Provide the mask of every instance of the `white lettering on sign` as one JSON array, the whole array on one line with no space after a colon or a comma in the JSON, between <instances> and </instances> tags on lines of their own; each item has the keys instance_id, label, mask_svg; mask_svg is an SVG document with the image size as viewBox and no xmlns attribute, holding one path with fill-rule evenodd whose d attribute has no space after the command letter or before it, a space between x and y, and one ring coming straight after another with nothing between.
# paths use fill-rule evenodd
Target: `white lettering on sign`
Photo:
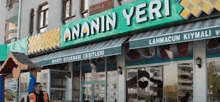
<instances>
[{"instance_id":1,"label":"white lettering on sign","mask_svg":"<svg viewBox=\"0 0 220 102\"><path fill-rule=\"evenodd\" d=\"M149 39L149 45L159 44L163 43L167 43L171 42L180 41L180 35L173 35L175 36L170 36L157 38Z\"/></svg>"},{"instance_id":2,"label":"white lettering on sign","mask_svg":"<svg viewBox=\"0 0 220 102\"><path fill-rule=\"evenodd\" d=\"M206 30L204 31L200 31L194 32L183 34L183 38L184 36L183 40L188 40L201 38L208 37L212 36L211 31L212 30Z\"/></svg>"},{"instance_id":3,"label":"white lettering on sign","mask_svg":"<svg viewBox=\"0 0 220 102\"><path fill-rule=\"evenodd\" d=\"M217 36L218 35L220 34L220 30L215 30Z\"/></svg>"},{"instance_id":4,"label":"white lettering on sign","mask_svg":"<svg viewBox=\"0 0 220 102\"><path fill-rule=\"evenodd\" d=\"M64 57L63 59L63 62L69 62L77 60L80 60L82 58L81 55L75 55L73 56Z\"/></svg>"},{"instance_id":5,"label":"white lettering on sign","mask_svg":"<svg viewBox=\"0 0 220 102\"><path fill-rule=\"evenodd\" d=\"M69 28L67 28L64 33L64 39L65 43L67 40L71 40L71 33Z\"/></svg>"},{"instance_id":6,"label":"white lettering on sign","mask_svg":"<svg viewBox=\"0 0 220 102\"><path fill-rule=\"evenodd\" d=\"M86 21L82 26L81 33L81 37L85 37L85 35L89 36L90 34L90 30L89 25Z\"/></svg>"},{"instance_id":7,"label":"white lettering on sign","mask_svg":"<svg viewBox=\"0 0 220 102\"><path fill-rule=\"evenodd\" d=\"M92 20L91 27L91 34L95 34L94 28L98 34L100 31L100 18L99 17L95 20L97 21Z\"/></svg>"},{"instance_id":8,"label":"white lettering on sign","mask_svg":"<svg viewBox=\"0 0 220 102\"><path fill-rule=\"evenodd\" d=\"M105 56L104 55L104 50L100 50L100 51L91 52L83 54L83 59L89 59L95 57Z\"/></svg>"},{"instance_id":9,"label":"white lettering on sign","mask_svg":"<svg viewBox=\"0 0 220 102\"><path fill-rule=\"evenodd\" d=\"M108 16L106 16L106 28L109 32L110 28L110 24L111 26L111 28L114 29L116 28L116 13L114 12L111 14L113 15L112 19Z\"/></svg>"},{"instance_id":10,"label":"white lettering on sign","mask_svg":"<svg viewBox=\"0 0 220 102\"><path fill-rule=\"evenodd\" d=\"M66 33L64 36L64 42L76 39L81 38L95 34L95 29L98 34L100 31L105 32L107 30L115 29L116 28L117 20L117 15L114 11L111 18L109 15L103 16L102 16L100 21L100 17L96 18L96 21L92 20L91 22L91 26L89 22L84 22L82 26L79 24L78 24L72 28L72 32L70 32L69 28L65 28L67 29L64 31L68 32L68 35ZM67 35L68 36L68 40L67 37Z\"/></svg>"},{"instance_id":11,"label":"white lettering on sign","mask_svg":"<svg viewBox=\"0 0 220 102\"><path fill-rule=\"evenodd\" d=\"M109 31L115 29L116 29L117 21L117 12L113 12L113 13L108 15L104 15L100 17L98 17L90 21L86 21L82 24L77 24L73 26L72 31L70 31L70 28L66 28L65 32L69 32L64 34L64 42L71 41L69 40L74 40L88 36L93 35L96 33L105 32L106 30ZM129 26L131 25L133 14L135 14L135 18L133 18L134 19L135 19L137 23L147 22L149 17L150 20L159 19L163 17L171 16L170 15L170 0L164 0L163 4L161 0L153 0L149 2L149 6L148 3L142 3L136 6L131 7L129 11L126 10L128 9L124 9L122 13L123 15L126 20L126 24ZM164 9L162 12L162 7L164 7ZM166 40L169 41L169 39Z\"/></svg>"},{"instance_id":12,"label":"white lettering on sign","mask_svg":"<svg viewBox=\"0 0 220 102\"><path fill-rule=\"evenodd\" d=\"M128 26L131 25L131 18L134 13L134 7L131 7L130 10L129 14L127 13L127 9L125 9L123 10L123 14L126 19L126 23Z\"/></svg>"},{"instance_id":13,"label":"white lettering on sign","mask_svg":"<svg viewBox=\"0 0 220 102\"><path fill-rule=\"evenodd\" d=\"M160 10L162 6L162 4L160 0L154 0L150 2L149 7L149 17L152 21L154 18L153 14L156 14L157 18L161 18L162 16ZM156 6L154 9L155 4Z\"/></svg>"},{"instance_id":14,"label":"white lettering on sign","mask_svg":"<svg viewBox=\"0 0 220 102\"><path fill-rule=\"evenodd\" d=\"M146 7L146 3L142 3L144 4L137 5L136 10L136 19L137 23L141 23L142 22L147 21L147 17L146 17L142 15L146 14L146 10L142 9Z\"/></svg>"},{"instance_id":15,"label":"white lettering on sign","mask_svg":"<svg viewBox=\"0 0 220 102\"><path fill-rule=\"evenodd\" d=\"M81 28L79 24L78 24L76 29L73 25L72 35L72 39L75 39L80 37L80 30Z\"/></svg>"},{"instance_id":16,"label":"white lettering on sign","mask_svg":"<svg viewBox=\"0 0 220 102\"><path fill-rule=\"evenodd\" d=\"M165 0L165 14L166 18L168 16L170 16L170 6L169 8L170 4L169 6L169 0Z\"/></svg>"},{"instance_id":17,"label":"white lettering on sign","mask_svg":"<svg viewBox=\"0 0 220 102\"><path fill-rule=\"evenodd\" d=\"M53 59L52 62L53 64L56 63L62 62L62 58L56 58L58 59Z\"/></svg>"},{"instance_id":18,"label":"white lettering on sign","mask_svg":"<svg viewBox=\"0 0 220 102\"><path fill-rule=\"evenodd\" d=\"M125 17L126 21L126 23L128 26L131 25L131 20L134 13L135 15L137 24L138 23L140 23L148 21L147 12L145 11L148 11L148 13L150 20L154 20L156 16L159 19L163 17L162 14L167 17L168 16L170 16L170 0L164 0L164 5L161 4L163 3L159 0L152 0L151 2L150 0L149 7L147 5L147 3L143 3L136 6L137 7L132 7L131 6L130 11L128 14L127 9L124 9L123 12L123 16ZM164 13L162 13L161 8L162 10L163 5L165 10L163 11ZM147 6L148 8L148 10L146 10L146 8Z\"/></svg>"}]
</instances>

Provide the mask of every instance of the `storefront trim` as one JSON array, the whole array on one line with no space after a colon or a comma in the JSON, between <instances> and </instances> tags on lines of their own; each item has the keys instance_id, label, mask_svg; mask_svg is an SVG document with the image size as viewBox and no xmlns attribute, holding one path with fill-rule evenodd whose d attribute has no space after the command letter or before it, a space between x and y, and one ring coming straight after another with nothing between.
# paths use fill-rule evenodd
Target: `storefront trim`
<instances>
[{"instance_id":1,"label":"storefront trim","mask_svg":"<svg viewBox=\"0 0 220 102\"><path fill-rule=\"evenodd\" d=\"M66 50L58 52L53 53L48 55L40 56L36 58L33 58L32 61L38 65L45 66L45 65L49 65L65 63L77 61L91 59L102 57L113 56L113 55L117 55L122 53L121 50L122 43L128 38L126 37L122 38L112 40L99 43L90 45L88 45L76 48Z\"/></svg>"}]
</instances>

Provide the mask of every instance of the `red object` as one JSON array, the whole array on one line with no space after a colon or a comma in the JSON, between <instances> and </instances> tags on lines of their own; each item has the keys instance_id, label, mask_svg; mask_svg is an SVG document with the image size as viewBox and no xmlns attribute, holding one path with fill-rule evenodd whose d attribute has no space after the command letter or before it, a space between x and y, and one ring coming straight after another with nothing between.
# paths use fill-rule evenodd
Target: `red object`
<instances>
[{"instance_id":1,"label":"red object","mask_svg":"<svg viewBox=\"0 0 220 102\"><path fill-rule=\"evenodd\" d=\"M99 58L98 57L97 62L101 63L99 62L104 62L104 58Z\"/></svg>"},{"instance_id":2,"label":"red object","mask_svg":"<svg viewBox=\"0 0 220 102\"><path fill-rule=\"evenodd\" d=\"M159 50L161 55L161 58L168 58L168 56L165 50L165 49L170 50L170 45L162 45L164 46L159 46Z\"/></svg>"},{"instance_id":3,"label":"red object","mask_svg":"<svg viewBox=\"0 0 220 102\"><path fill-rule=\"evenodd\" d=\"M86 60L82 62L84 63L83 64L87 65L88 64L90 63L90 60Z\"/></svg>"},{"instance_id":4,"label":"red object","mask_svg":"<svg viewBox=\"0 0 220 102\"><path fill-rule=\"evenodd\" d=\"M78 60L77 62L73 62L73 65L78 66L79 66L80 62Z\"/></svg>"},{"instance_id":5,"label":"red object","mask_svg":"<svg viewBox=\"0 0 220 102\"><path fill-rule=\"evenodd\" d=\"M149 49L150 48L143 48L144 55L147 56L152 56L152 54Z\"/></svg>"},{"instance_id":6,"label":"red object","mask_svg":"<svg viewBox=\"0 0 220 102\"><path fill-rule=\"evenodd\" d=\"M136 50L129 50L129 52L127 52L127 56L131 58L132 59L136 59L140 57L140 55L138 51Z\"/></svg>"},{"instance_id":7,"label":"red object","mask_svg":"<svg viewBox=\"0 0 220 102\"><path fill-rule=\"evenodd\" d=\"M182 57L186 55L187 53L188 46L188 42L183 42L185 43L178 43L177 45L178 51L178 55Z\"/></svg>"},{"instance_id":8,"label":"red object","mask_svg":"<svg viewBox=\"0 0 220 102\"><path fill-rule=\"evenodd\" d=\"M114 62L116 60L116 56L111 56L107 59L111 62Z\"/></svg>"},{"instance_id":9,"label":"red object","mask_svg":"<svg viewBox=\"0 0 220 102\"><path fill-rule=\"evenodd\" d=\"M208 43L207 47L211 49L216 48L219 43L217 42L219 42L218 39L219 38L213 38L215 39L210 39Z\"/></svg>"}]
</instances>

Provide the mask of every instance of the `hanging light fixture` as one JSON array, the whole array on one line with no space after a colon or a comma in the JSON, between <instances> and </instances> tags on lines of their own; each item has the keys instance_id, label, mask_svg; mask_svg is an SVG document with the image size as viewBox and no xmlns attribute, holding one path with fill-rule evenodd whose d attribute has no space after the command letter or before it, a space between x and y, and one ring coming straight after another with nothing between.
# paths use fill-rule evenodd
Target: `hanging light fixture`
<instances>
[{"instance_id":1,"label":"hanging light fixture","mask_svg":"<svg viewBox=\"0 0 220 102\"><path fill-rule=\"evenodd\" d=\"M202 58L198 57L197 56L196 63L200 69L202 67L201 64L201 59Z\"/></svg>"},{"instance_id":2,"label":"hanging light fixture","mask_svg":"<svg viewBox=\"0 0 220 102\"><path fill-rule=\"evenodd\" d=\"M118 74L122 74L122 67L120 66L118 66L117 70Z\"/></svg>"}]
</instances>

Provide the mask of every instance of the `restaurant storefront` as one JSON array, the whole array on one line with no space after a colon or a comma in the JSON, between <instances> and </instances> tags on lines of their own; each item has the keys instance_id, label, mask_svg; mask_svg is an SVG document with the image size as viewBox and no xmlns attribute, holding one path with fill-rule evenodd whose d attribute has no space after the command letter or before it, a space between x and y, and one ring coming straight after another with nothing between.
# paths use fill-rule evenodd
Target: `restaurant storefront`
<instances>
[{"instance_id":1,"label":"restaurant storefront","mask_svg":"<svg viewBox=\"0 0 220 102\"><path fill-rule=\"evenodd\" d=\"M63 25L56 29L37 35L32 36L26 39L27 43L26 53L33 63L43 67L38 76L39 80L42 84L44 89L49 93L50 98L57 100L67 100L77 102L155 102L192 102L208 102L219 101L220 85L219 76L220 78L220 72L218 60L220 48L219 45L220 40L218 38L220 34L220 17L219 13L220 3L219 1L212 2L211 0L206 1L200 0L138 0L76 21ZM27 80L24 84L28 83Z\"/></svg>"}]
</instances>

